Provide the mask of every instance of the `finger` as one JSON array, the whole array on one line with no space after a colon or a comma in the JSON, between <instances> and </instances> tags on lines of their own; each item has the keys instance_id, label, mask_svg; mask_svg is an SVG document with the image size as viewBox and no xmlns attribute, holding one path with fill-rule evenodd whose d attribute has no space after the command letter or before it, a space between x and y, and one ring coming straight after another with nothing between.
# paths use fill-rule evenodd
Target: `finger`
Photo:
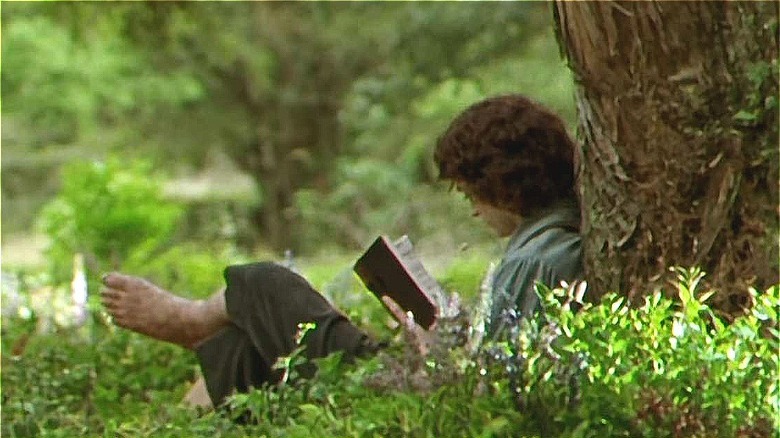
<instances>
[{"instance_id":1,"label":"finger","mask_svg":"<svg viewBox=\"0 0 780 438\"><path fill-rule=\"evenodd\" d=\"M421 355L426 356L430 350L429 346L430 340L430 333L420 325L416 323L411 313L407 313L391 298L387 296L382 296L382 301L402 325L407 339L417 348Z\"/></svg>"},{"instance_id":2,"label":"finger","mask_svg":"<svg viewBox=\"0 0 780 438\"><path fill-rule=\"evenodd\" d=\"M418 324L415 320L412 312L407 312L391 298L385 295L381 299L390 310L398 321L402 323L407 330L417 335L427 331L427 330Z\"/></svg>"},{"instance_id":3,"label":"finger","mask_svg":"<svg viewBox=\"0 0 780 438\"><path fill-rule=\"evenodd\" d=\"M406 324L408 319L406 312L396 303L393 299L386 295L385 295L380 298L385 305L399 322Z\"/></svg>"}]
</instances>

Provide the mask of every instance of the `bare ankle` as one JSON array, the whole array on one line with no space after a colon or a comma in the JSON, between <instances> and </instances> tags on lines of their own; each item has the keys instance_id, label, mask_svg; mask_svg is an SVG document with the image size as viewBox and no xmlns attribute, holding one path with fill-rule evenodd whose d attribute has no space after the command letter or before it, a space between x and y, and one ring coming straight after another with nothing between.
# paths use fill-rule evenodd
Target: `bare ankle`
<instances>
[{"instance_id":1,"label":"bare ankle","mask_svg":"<svg viewBox=\"0 0 780 438\"><path fill-rule=\"evenodd\" d=\"M193 342L189 343L188 348L194 349L204 341L214 335L223 328L230 323L224 304L220 304L219 300L212 297L208 299L193 301L189 307L188 314L189 325L193 331Z\"/></svg>"}]
</instances>

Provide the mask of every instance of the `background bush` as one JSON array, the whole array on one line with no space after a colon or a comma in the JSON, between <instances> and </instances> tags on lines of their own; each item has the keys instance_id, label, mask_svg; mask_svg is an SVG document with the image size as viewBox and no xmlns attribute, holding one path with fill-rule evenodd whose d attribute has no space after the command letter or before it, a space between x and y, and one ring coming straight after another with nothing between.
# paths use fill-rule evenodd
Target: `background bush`
<instances>
[{"instance_id":1,"label":"background bush","mask_svg":"<svg viewBox=\"0 0 780 438\"><path fill-rule=\"evenodd\" d=\"M182 208L162 199L161 182L154 175L150 163L136 160L130 161L115 158L104 161L94 161L70 164L63 169L61 190L58 195L47 204L41 213L40 226L49 239L49 246L46 255L55 282L70 280L73 274L73 256L77 253L83 254L92 273L101 272L117 268L131 258L140 263L147 261L173 237L177 221L182 213Z\"/></svg>"}]
</instances>

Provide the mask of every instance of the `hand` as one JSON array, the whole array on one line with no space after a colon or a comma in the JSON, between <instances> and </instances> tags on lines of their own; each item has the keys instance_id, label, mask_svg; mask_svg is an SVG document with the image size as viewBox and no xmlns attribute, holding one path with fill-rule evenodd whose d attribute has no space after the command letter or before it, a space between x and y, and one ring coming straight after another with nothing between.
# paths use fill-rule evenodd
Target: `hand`
<instances>
[{"instance_id":1,"label":"hand","mask_svg":"<svg viewBox=\"0 0 780 438\"><path fill-rule=\"evenodd\" d=\"M435 323L427 330L415 322L411 312L405 312L393 299L388 296L382 296L381 299L394 316L401 324L407 339L415 346L422 356L426 356L430 351L435 341Z\"/></svg>"}]
</instances>

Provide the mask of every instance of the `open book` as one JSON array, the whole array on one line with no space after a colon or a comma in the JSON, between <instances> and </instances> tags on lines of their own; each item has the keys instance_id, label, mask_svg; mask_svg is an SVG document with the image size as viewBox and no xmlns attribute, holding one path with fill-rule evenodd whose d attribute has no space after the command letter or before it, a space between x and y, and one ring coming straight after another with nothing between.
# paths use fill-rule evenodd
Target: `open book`
<instances>
[{"instance_id":1,"label":"open book","mask_svg":"<svg viewBox=\"0 0 780 438\"><path fill-rule=\"evenodd\" d=\"M439 309L445 296L443 289L425 269L420 261L414 253L412 244L407 236L403 236L395 242L391 242L386 236L380 236L375 241L355 263L354 270L369 290L373 292L380 300L384 296L389 296L406 312L411 312L416 323L427 330L434 323L439 314Z\"/></svg>"}]
</instances>

